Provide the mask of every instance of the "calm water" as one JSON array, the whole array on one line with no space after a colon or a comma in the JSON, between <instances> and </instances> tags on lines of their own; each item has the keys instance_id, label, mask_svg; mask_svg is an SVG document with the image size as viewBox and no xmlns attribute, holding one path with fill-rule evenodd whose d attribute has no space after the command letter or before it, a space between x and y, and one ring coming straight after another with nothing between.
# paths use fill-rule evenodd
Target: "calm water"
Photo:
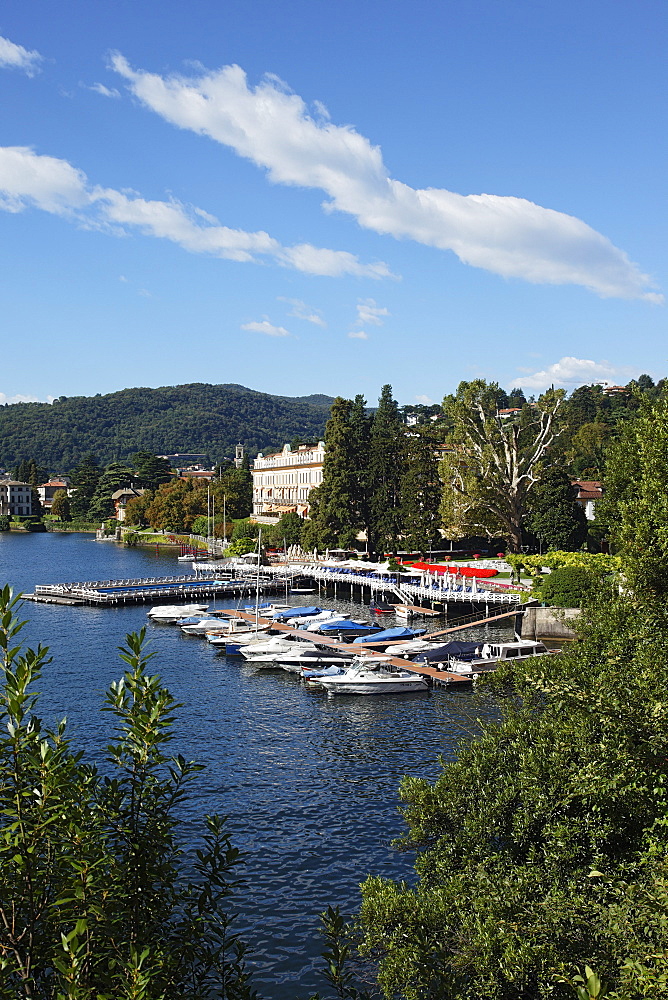
<instances>
[{"instance_id":1,"label":"calm water","mask_svg":"<svg viewBox=\"0 0 668 1000\"><path fill-rule=\"evenodd\" d=\"M228 815L235 844L247 852L247 887L234 902L252 949L257 989L272 1000L293 1000L320 985L318 914L331 902L351 914L359 902L359 885L368 873L411 879L411 857L393 850L389 842L403 831L396 790L404 773L434 780L440 771L438 757L453 758L459 738L475 730L475 720L492 716L494 707L473 692L437 692L415 695L336 699L304 688L293 675L251 668L217 654L205 641L185 636L172 626L148 627L152 647L158 654L152 664L183 707L179 710L174 750L207 766L197 780L193 809L197 815L216 812ZM25 603L22 617L28 619L24 638L51 646L53 661L42 678L40 712L46 723L67 715L69 727L90 750L99 754L109 736L110 718L98 712L107 684L123 673L116 652L126 633L146 624L146 606L115 609L71 608ZM96 542L88 535L0 533L0 581L28 593L39 583L165 575L184 571L172 555ZM294 596L293 604L315 604L313 595ZM336 605L360 614L360 606L337 600ZM321 606L335 605L319 596Z\"/></svg>"}]
</instances>

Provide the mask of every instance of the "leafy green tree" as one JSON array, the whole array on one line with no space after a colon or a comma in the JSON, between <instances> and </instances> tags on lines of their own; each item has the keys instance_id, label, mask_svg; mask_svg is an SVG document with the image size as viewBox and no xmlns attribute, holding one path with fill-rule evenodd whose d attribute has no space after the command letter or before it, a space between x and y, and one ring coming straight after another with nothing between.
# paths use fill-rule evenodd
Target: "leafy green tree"
<instances>
[{"instance_id":1,"label":"leafy green tree","mask_svg":"<svg viewBox=\"0 0 668 1000\"><path fill-rule=\"evenodd\" d=\"M599 478L603 476L605 470L606 454L606 449L612 438L612 429L608 424L600 421L582 424L577 431L571 438L569 447L566 453L566 459L573 471L580 477Z\"/></svg>"},{"instance_id":2,"label":"leafy green tree","mask_svg":"<svg viewBox=\"0 0 668 1000\"><path fill-rule=\"evenodd\" d=\"M585 602L589 602L595 597L597 593L608 592L609 587L605 585L603 575L595 569L582 566L572 566L553 570L542 582L540 589L540 597L543 602L551 606L570 608L579 608Z\"/></svg>"},{"instance_id":3,"label":"leafy green tree","mask_svg":"<svg viewBox=\"0 0 668 1000\"><path fill-rule=\"evenodd\" d=\"M276 525L271 530L271 539L274 545L281 547L284 545L288 547L300 544L302 531L304 524L304 520L295 512L288 511L283 514Z\"/></svg>"},{"instance_id":4,"label":"leafy green tree","mask_svg":"<svg viewBox=\"0 0 668 1000\"><path fill-rule=\"evenodd\" d=\"M352 402L338 396L334 401L325 431L325 453L322 482L318 489L316 505L310 504L311 531L315 537L318 548L338 547L347 548L354 546L360 528L358 494L358 465L351 428Z\"/></svg>"},{"instance_id":5,"label":"leafy green tree","mask_svg":"<svg viewBox=\"0 0 668 1000\"><path fill-rule=\"evenodd\" d=\"M244 464L239 468L232 466L222 472L217 479L213 480L210 485L211 494L216 497L216 513L222 516L223 512L223 495L225 499L226 516L235 519L248 517L252 512L253 487L252 482L252 475L246 458Z\"/></svg>"},{"instance_id":6,"label":"leafy green tree","mask_svg":"<svg viewBox=\"0 0 668 1000\"><path fill-rule=\"evenodd\" d=\"M354 501L357 513L357 524L365 532L368 540L372 533L371 522L371 483L369 465L371 428L373 419L367 411L365 397L361 394L357 394L353 400L350 412L350 446L355 473L355 488Z\"/></svg>"},{"instance_id":7,"label":"leafy green tree","mask_svg":"<svg viewBox=\"0 0 668 1000\"><path fill-rule=\"evenodd\" d=\"M396 553L400 545L400 539L403 529L401 485L405 467L405 433L396 402L392 395L392 387L386 384L382 388L378 406L374 415L370 433L369 464L370 500L371 520L369 546L371 551Z\"/></svg>"},{"instance_id":8,"label":"leafy green tree","mask_svg":"<svg viewBox=\"0 0 668 1000\"><path fill-rule=\"evenodd\" d=\"M174 476L169 461L147 452L137 452L132 458L136 481L138 486L155 491L161 484L169 482Z\"/></svg>"},{"instance_id":9,"label":"leafy green tree","mask_svg":"<svg viewBox=\"0 0 668 1000\"><path fill-rule=\"evenodd\" d=\"M624 555L627 562L626 572L628 583L639 592L665 596L668 592L668 493L665 486L668 481L668 397L665 392L654 402L645 396L640 398L637 418L625 425L617 442L611 447L603 498L597 502L597 519L606 524L614 546Z\"/></svg>"},{"instance_id":10,"label":"leafy green tree","mask_svg":"<svg viewBox=\"0 0 668 1000\"><path fill-rule=\"evenodd\" d=\"M146 490L143 494L129 499L126 505L125 520L127 524L141 527L145 527L150 523L148 514L154 495L152 491Z\"/></svg>"},{"instance_id":11,"label":"leafy green tree","mask_svg":"<svg viewBox=\"0 0 668 1000\"><path fill-rule=\"evenodd\" d=\"M90 453L83 457L79 463L73 470L71 476L71 483L73 490L71 498L71 512L74 520L87 520L90 505L102 475L102 471L95 456Z\"/></svg>"},{"instance_id":12,"label":"leafy green tree","mask_svg":"<svg viewBox=\"0 0 668 1000\"><path fill-rule=\"evenodd\" d=\"M668 809L664 752L668 723L664 694L668 671L664 651L668 631L668 617L614 598L600 604L582 625L581 638L561 658L549 656L503 668L490 681L497 691L510 690L514 696L503 702L504 722L486 727L478 739L460 746L457 762L447 765L435 784L407 777L400 788L408 830L402 846L417 852L415 887L372 877L363 886L362 926L365 933L365 953L380 957L380 982L386 995L420 998L568 997L554 979L587 962L624 997L643 995L622 990L626 963L648 963L668 950L664 903L652 903L656 866L665 874L668 849L665 826Z\"/></svg>"},{"instance_id":13,"label":"leafy green tree","mask_svg":"<svg viewBox=\"0 0 668 1000\"><path fill-rule=\"evenodd\" d=\"M93 521L103 521L115 515L115 506L111 496L119 489L132 487L135 481L135 476L132 469L120 462L113 462L106 467L98 482L88 509L88 517Z\"/></svg>"},{"instance_id":14,"label":"leafy green tree","mask_svg":"<svg viewBox=\"0 0 668 1000\"><path fill-rule=\"evenodd\" d=\"M536 403L523 406L518 416L508 418L499 413L499 386L480 379L461 383L456 394L444 399L444 409L453 421L454 429L450 439L454 449L440 463L443 488L442 514L448 538L459 538L469 535L505 536L511 552L521 552L523 524L529 496L540 477L542 466L558 433L556 420L564 395L563 391L548 390Z\"/></svg>"},{"instance_id":15,"label":"leafy green tree","mask_svg":"<svg viewBox=\"0 0 668 1000\"><path fill-rule=\"evenodd\" d=\"M406 438L406 461L401 483L402 519L404 526L404 545L407 550L419 552L422 556L437 545L440 538L439 529L441 522L440 512L441 490L437 461L434 455L434 443L430 436L423 434L414 434Z\"/></svg>"},{"instance_id":16,"label":"leafy green tree","mask_svg":"<svg viewBox=\"0 0 668 1000\"><path fill-rule=\"evenodd\" d=\"M526 526L542 543L546 548L562 550L575 550L580 548L587 538L587 519L583 508L575 499L575 492L570 479L561 469L553 468L545 471L528 499L528 513L526 519Z\"/></svg>"},{"instance_id":17,"label":"leafy green tree","mask_svg":"<svg viewBox=\"0 0 668 1000\"><path fill-rule=\"evenodd\" d=\"M41 485L46 480L47 470L38 464L34 458L27 460L22 460L14 470L14 475L17 480L28 484L35 488Z\"/></svg>"},{"instance_id":18,"label":"leafy green tree","mask_svg":"<svg viewBox=\"0 0 668 1000\"><path fill-rule=\"evenodd\" d=\"M236 885L235 869L241 860L218 817L209 817L196 856L187 859L181 841L178 817L187 802L189 785L200 767L179 755L168 756L174 710L178 707L157 676L148 674L142 634L129 636L121 655L128 668L123 678L109 687L105 707L117 722L102 773L74 747L62 722L53 733L43 729L35 713L38 698L31 690L49 661L46 648L22 651L17 638L22 625L14 616L17 601L6 587L0 594L0 644L4 679L0 708L5 736L0 736L0 997L4 1000L96 1000L107 997L147 1000L210 1000L213 996L235 1000L254 997L244 962L244 947L225 908Z\"/></svg>"},{"instance_id":19,"label":"leafy green tree","mask_svg":"<svg viewBox=\"0 0 668 1000\"><path fill-rule=\"evenodd\" d=\"M57 490L54 494L51 507L51 513L62 521L68 523L71 519L71 507L69 497L66 490Z\"/></svg>"}]
</instances>

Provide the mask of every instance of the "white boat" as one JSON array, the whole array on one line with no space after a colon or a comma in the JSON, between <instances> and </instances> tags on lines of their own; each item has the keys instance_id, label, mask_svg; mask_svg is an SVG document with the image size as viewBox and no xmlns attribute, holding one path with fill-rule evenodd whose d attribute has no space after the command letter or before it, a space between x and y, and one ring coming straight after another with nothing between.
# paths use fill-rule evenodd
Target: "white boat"
<instances>
[{"instance_id":1,"label":"white boat","mask_svg":"<svg viewBox=\"0 0 668 1000\"><path fill-rule=\"evenodd\" d=\"M446 669L452 672L465 674L475 678L478 674L495 670L499 664L511 660L523 660L539 656L554 654L557 650L549 650L542 642L527 640L520 640L515 642L501 643L484 643L481 647L478 655L469 660L452 659Z\"/></svg>"},{"instance_id":2,"label":"white boat","mask_svg":"<svg viewBox=\"0 0 668 1000\"><path fill-rule=\"evenodd\" d=\"M212 633L207 636L207 640L213 645L219 647L234 647L234 655L240 654L242 649L247 646L265 643L268 639L271 628L259 625L256 632L254 624L249 631L239 632L235 632L231 634Z\"/></svg>"},{"instance_id":3,"label":"white boat","mask_svg":"<svg viewBox=\"0 0 668 1000\"><path fill-rule=\"evenodd\" d=\"M147 612L147 616L154 622L170 623L175 622L183 618L205 613L208 609L208 605L194 604L188 604L186 605L161 605L153 607Z\"/></svg>"},{"instance_id":4,"label":"white boat","mask_svg":"<svg viewBox=\"0 0 668 1000\"><path fill-rule=\"evenodd\" d=\"M228 629L222 629L218 628L208 629L205 635L208 642L215 646L225 646L231 643L239 645L246 641L253 642L258 638L262 640L266 639L270 626L268 625L257 625L247 622L243 622L243 627Z\"/></svg>"},{"instance_id":5,"label":"white boat","mask_svg":"<svg viewBox=\"0 0 668 1000\"><path fill-rule=\"evenodd\" d=\"M301 678L308 684L316 684L320 677L333 676L340 676L345 672L345 668L333 665L322 668L317 668L313 666L302 666L300 672Z\"/></svg>"},{"instance_id":6,"label":"white boat","mask_svg":"<svg viewBox=\"0 0 668 1000\"><path fill-rule=\"evenodd\" d=\"M256 609L256 605L245 605L242 610L247 614L255 614L257 610L260 617L272 618L276 614L280 614L281 612L288 611L292 609L291 605L269 602L259 604Z\"/></svg>"},{"instance_id":7,"label":"white boat","mask_svg":"<svg viewBox=\"0 0 668 1000\"><path fill-rule=\"evenodd\" d=\"M387 659L378 657L356 657L350 668L340 675L334 676L323 676L315 682L330 694L369 695L422 692L428 690L427 680L417 674L409 671L390 669Z\"/></svg>"},{"instance_id":8,"label":"white boat","mask_svg":"<svg viewBox=\"0 0 668 1000\"><path fill-rule=\"evenodd\" d=\"M205 636L206 632L215 629L221 631L226 628L226 622L220 618L206 617L194 624L182 625L179 627L184 634Z\"/></svg>"},{"instance_id":9,"label":"white boat","mask_svg":"<svg viewBox=\"0 0 668 1000\"><path fill-rule=\"evenodd\" d=\"M282 635L277 635L262 642L248 644L241 647L240 651L243 658L249 662L273 662L277 656L288 653L293 649L316 649L315 644L308 642L304 642Z\"/></svg>"},{"instance_id":10,"label":"white boat","mask_svg":"<svg viewBox=\"0 0 668 1000\"><path fill-rule=\"evenodd\" d=\"M429 641L421 638L395 644L388 644L385 650L393 656L401 656L409 658L418 653L427 652L435 648L438 644L438 640L434 641Z\"/></svg>"},{"instance_id":11,"label":"white boat","mask_svg":"<svg viewBox=\"0 0 668 1000\"><path fill-rule=\"evenodd\" d=\"M278 653L275 658L276 664L286 671L292 673L300 673L304 667L309 667L320 669L331 666L349 667L352 663L355 657L336 650L323 650L316 647L310 648L302 648L293 646L292 650ZM309 647L311 643L303 643L304 647Z\"/></svg>"}]
</instances>

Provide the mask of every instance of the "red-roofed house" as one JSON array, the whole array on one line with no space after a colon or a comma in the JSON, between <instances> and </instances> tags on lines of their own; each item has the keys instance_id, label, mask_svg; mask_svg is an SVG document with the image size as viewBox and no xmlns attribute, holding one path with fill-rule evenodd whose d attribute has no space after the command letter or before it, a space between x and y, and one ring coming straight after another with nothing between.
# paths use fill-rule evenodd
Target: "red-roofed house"
<instances>
[{"instance_id":1,"label":"red-roofed house","mask_svg":"<svg viewBox=\"0 0 668 1000\"><path fill-rule=\"evenodd\" d=\"M603 486L601 482L588 480L576 480L571 483L577 490L577 494L575 498L584 508L587 519L592 521L595 517L595 502L603 496Z\"/></svg>"}]
</instances>

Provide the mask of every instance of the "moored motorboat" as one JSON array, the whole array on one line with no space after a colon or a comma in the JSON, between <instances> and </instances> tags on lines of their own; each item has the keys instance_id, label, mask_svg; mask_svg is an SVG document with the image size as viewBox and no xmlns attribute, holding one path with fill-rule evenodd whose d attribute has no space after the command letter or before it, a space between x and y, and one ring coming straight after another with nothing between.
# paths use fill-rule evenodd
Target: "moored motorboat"
<instances>
[{"instance_id":1,"label":"moored motorboat","mask_svg":"<svg viewBox=\"0 0 668 1000\"><path fill-rule=\"evenodd\" d=\"M150 608L146 615L154 622L166 624L175 623L181 619L196 615L201 615L208 611L208 605L196 604L187 604L183 605L160 605Z\"/></svg>"},{"instance_id":2,"label":"moored motorboat","mask_svg":"<svg viewBox=\"0 0 668 1000\"><path fill-rule=\"evenodd\" d=\"M294 647L291 651L284 651L277 654L274 661L287 672L298 673L305 667L311 667L320 669L330 666L339 666L346 667L352 664L354 657L336 650L325 650L315 647L311 649ZM306 646L311 644L302 644Z\"/></svg>"},{"instance_id":3,"label":"moored motorboat","mask_svg":"<svg viewBox=\"0 0 668 1000\"><path fill-rule=\"evenodd\" d=\"M366 622L359 620L346 619L342 620L338 619L322 622L317 631L326 636L350 637L353 638L380 632L382 629L377 625L372 625Z\"/></svg>"},{"instance_id":4,"label":"moored motorboat","mask_svg":"<svg viewBox=\"0 0 668 1000\"><path fill-rule=\"evenodd\" d=\"M418 654L415 658L415 662L423 662L433 667L462 675L473 679L480 673L495 670L500 663L512 660L523 660L553 653L541 642L529 640L519 640L514 642L470 642L454 641L427 652Z\"/></svg>"},{"instance_id":5,"label":"moored motorboat","mask_svg":"<svg viewBox=\"0 0 668 1000\"><path fill-rule=\"evenodd\" d=\"M280 653L287 653L294 648L307 649L315 649L315 644L308 642L303 642L291 636L278 635L270 638L266 638L264 642L253 643L240 647L240 655L249 662L273 661Z\"/></svg>"},{"instance_id":6,"label":"moored motorboat","mask_svg":"<svg viewBox=\"0 0 668 1000\"><path fill-rule=\"evenodd\" d=\"M360 645L375 645L377 648L391 646L395 641L403 639L407 640L416 638L424 633L426 629L412 629L405 626L394 627L373 633L367 636L362 636L356 641Z\"/></svg>"},{"instance_id":7,"label":"moored motorboat","mask_svg":"<svg viewBox=\"0 0 668 1000\"><path fill-rule=\"evenodd\" d=\"M390 667L389 660L378 657L363 657L356 657L354 662L343 674L335 676L324 676L317 679L317 684L325 689L329 694L370 695L423 692L428 690L427 681L416 673Z\"/></svg>"},{"instance_id":8,"label":"moored motorboat","mask_svg":"<svg viewBox=\"0 0 668 1000\"><path fill-rule=\"evenodd\" d=\"M301 678L308 684L315 684L320 677L335 676L340 676L345 672L345 668L340 666L334 665L318 668L314 666L301 665L300 674Z\"/></svg>"},{"instance_id":9,"label":"moored motorboat","mask_svg":"<svg viewBox=\"0 0 668 1000\"><path fill-rule=\"evenodd\" d=\"M284 622L292 618L313 617L322 613L323 609L316 606L303 606L301 607L292 607L287 610L275 612L273 616L275 621Z\"/></svg>"}]
</instances>

